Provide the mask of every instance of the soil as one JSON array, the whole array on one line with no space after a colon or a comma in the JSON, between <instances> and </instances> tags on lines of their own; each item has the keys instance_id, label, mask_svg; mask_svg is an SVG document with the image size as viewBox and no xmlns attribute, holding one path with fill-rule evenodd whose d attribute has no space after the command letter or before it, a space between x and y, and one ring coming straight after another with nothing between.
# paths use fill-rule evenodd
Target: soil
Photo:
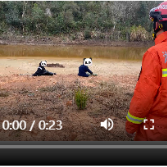
<instances>
[{"instance_id":1,"label":"soil","mask_svg":"<svg viewBox=\"0 0 167 167\"><path fill-rule=\"evenodd\" d=\"M40 58L32 59L7 59L5 58L0 61L0 119L0 141L127 141L131 140L125 135L125 127L126 117L135 86L137 81L141 66L141 62L109 60L99 60L95 61L90 69L94 72L98 74L98 76L91 76L87 78L78 77L78 68L80 64L80 60L76 59L71 60L63 59L55 60L66 68L53 68L46 67L47 71L56 72L57 75L53 76L47 76L33 77L32 75L36 70L40 61ZM3 130L2 124L7 119L10 123L16 120L20 121L22 120L26 121L26 130ZM77 90L82 90L87 94L88 98L85 109L81 110L76 106L75 95ZM110 132L99 124L108 118L112 118L114 124L113 128ZM50 124L45 128L49 128L52 124L51 120L55 121L54 130L40 130L38 126L42 120ZM62 130L55 130L60 127L58 126L58 120L62 120ZM29 131L34 119L35 123L33 130ZM52 62L51 58L48 63Z\"/></svg>"}]
</instances>

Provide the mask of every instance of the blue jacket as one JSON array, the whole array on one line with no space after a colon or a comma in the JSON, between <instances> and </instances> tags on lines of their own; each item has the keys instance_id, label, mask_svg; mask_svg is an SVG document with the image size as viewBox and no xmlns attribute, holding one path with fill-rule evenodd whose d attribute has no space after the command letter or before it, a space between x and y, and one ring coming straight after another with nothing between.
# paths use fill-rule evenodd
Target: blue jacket
<instances>
[{"instance_id":1,"label":"blue jacket","mask_svg":"<svg viewBox=\"0 0 167 167\"><path fill-rule=\"evenodd\" d=\"M78 75L81 76L85 77L89 77L90 76L85 73L88 72L91 74L93 74L93 72L87 67L89 66L82 65L79 67L79 71Z\"/></svg>"}]
</instances>

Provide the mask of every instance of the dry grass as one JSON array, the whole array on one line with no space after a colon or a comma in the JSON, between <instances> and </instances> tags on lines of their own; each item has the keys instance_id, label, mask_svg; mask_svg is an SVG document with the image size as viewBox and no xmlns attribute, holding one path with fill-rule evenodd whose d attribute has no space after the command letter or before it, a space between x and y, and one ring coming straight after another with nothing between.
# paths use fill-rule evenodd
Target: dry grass
<instances>
[{"instance_id":1,"label":"dry grass","mask_svg":"<svg viewBox=\"0 0 167 167\"><path fill-rule=\"evenodd\" d=\"M5 91L1 91L0 93L0 97L8 97L9 96L9 92Z\"/></svg>"},{"instance_id":2,"label":"dry grass","mask_svg":"<svg viewBox=\"0 0 167 167\"><path fill-rule=\"evenodd\" d=\"M72 82L60 80L55 84L51 84L48 86L40 86L37 91L31 88L28 83L22 87L17 89L13 89L9 90L10 96L5 98L1 104L0 108L1 118L12 120L23 120L25 119L29 127L33 120L39 121L42 120L48 121L51 120L62 120L63 124L63 131L55 131L55 133L47 131L41 131L36 127L32 133L28 134L24 131L12 133L9 134L11 138L3 138L3 135L1 135L0 140L43 140L47 141L51 140L68 141L73 140L77 141L92 140L102 141L123 140L128 140L124 133L124 129L125 117L127 113L129 106L131 98L132 93L125 89L117 85L113 81L103 82L96 82L96 80L91 80L93 87L88 86L84 86L84 81L75 80ZM74 99L75 93L78 89L85 90L89 96L86 108L78 113L78 109ZM100 122L105 120L107 118L113 118L116 128L110 133L103 128L100 127Z\"/></svg>"},{"instance_id":3,"label":"dry grass","mask_svg":"<svg viewBox=\"0 0 167 167\"><path fill-rule=\"evenodd\" d=\"M60 85L60 83L56 83L56 84L52 86L44 87L40 88L40 91L43 92L51 92L61 90L63 91L65 87L64 84L61 83Z\"/></svg>"},{"instance_id":4,"label":"dry grass","mask_svg":"<svg viewBox=\"0 0 167 167\"><path fill-rule=\"evenodd\" d=\"M118 86L113 83L101 82L98 88L92 90L91 98L93 103L96 103L97 107L96 106L97 110L93 111L88 115L99 115L103 114L104 115L111 114L121 119L125 119L125 116L127 113L131 99L131 96L129 96L129 93L124 90L124 88ZM99 108L102 108L100 111Z\"/></svg>"}]
</instances>

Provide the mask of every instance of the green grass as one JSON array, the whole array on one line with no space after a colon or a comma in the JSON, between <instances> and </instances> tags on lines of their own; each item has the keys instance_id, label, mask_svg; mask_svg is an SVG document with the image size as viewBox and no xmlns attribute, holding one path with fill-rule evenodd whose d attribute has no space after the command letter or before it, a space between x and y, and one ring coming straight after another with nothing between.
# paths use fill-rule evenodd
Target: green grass
<instances>
[{"instance_id":1,"label":"green grass","mask_svg":"<svg viewBox=\"0 0 167 167\"><path fill-rule=\"evenodd\" d=\"M88 97L87 92L81 89L80 89L76 91L75 94L75 101L78 108L78 109L82 110L86 108Z\"/></svg>"}]
</instances>

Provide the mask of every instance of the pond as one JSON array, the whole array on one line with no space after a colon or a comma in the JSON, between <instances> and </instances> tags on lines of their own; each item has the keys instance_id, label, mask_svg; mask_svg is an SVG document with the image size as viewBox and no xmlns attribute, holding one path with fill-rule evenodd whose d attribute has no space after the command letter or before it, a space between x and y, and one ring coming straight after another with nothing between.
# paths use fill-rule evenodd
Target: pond
<instances>
[{"instance_id":1,"label":"pond","mask_svg":"<svg viewBox=\"0 0 167 167\"><path fill-rule=\"evenodd\" d=\"M63 46L43 45L0 45L0 56L1 58L8 57L23 57L21 58L28 57L43 57L68 58L84 58L89 57L103 59L114 59L133 60L142 60L143 55L148 48L149 47L121 47L101 46L92 46L72 45Z\"/></svg>"}]
</instances>

